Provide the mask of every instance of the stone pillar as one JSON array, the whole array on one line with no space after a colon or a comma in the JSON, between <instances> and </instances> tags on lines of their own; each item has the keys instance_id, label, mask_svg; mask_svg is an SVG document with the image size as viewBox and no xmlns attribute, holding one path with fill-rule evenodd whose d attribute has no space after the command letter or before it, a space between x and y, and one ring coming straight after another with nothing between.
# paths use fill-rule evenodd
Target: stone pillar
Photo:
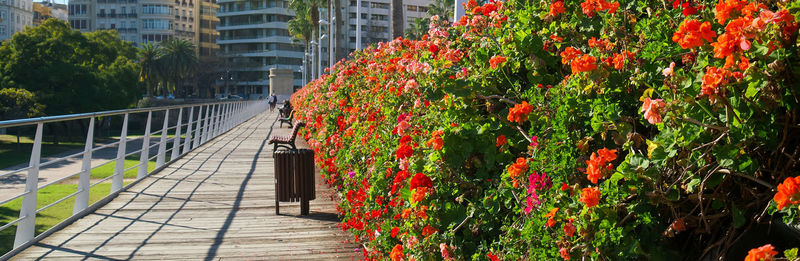
<instances>
[{"instance_id":1,"label":"stone pillar","mask_svg":"<svg viewBox=\"0 0 800 261\"><path fill-rule=\"evenodd\" d=\"M293 93L293 69L286 69L272 68L269 75L270 81L269 83L270 87L269 93L267 95L275 94L278 99L278 104L282 104L284 100L288 100Z\"/></svg>"}]
</instances>

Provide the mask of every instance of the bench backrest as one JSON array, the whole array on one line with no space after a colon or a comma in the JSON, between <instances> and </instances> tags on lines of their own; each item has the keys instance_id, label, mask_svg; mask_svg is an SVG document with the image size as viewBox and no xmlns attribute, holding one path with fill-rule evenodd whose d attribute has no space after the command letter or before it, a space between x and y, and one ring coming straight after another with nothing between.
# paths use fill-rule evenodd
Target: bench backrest
<instances>
[{"instance_id":1,"label":"bench backrest","mask_svg":"<svg viewBox=\"0 0 800 261\"><path fill-rule=\"evenodd\" d=\"M296 122L292 130L291 138L291 142L294 142L299 131L303 126L304 128L306 124L304 122L300 121Z\"/></svg>"}]
</instances>

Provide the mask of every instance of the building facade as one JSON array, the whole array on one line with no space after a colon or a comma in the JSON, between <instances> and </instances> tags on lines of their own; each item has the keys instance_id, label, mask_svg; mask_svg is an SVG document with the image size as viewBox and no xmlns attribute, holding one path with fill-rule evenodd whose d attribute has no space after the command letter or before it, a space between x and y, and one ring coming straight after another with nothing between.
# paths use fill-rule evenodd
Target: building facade
<instances>
[{"instance_id":1,"label":"building facade","mask_svg":"<svg viewBox=\"0 0 800 261\"><path fill-rule=\"evenodd\" d=\"M138 44L148 42L158 42L175 37L190 40L197 46L196 30L198 22L195 16L199 7L199 3L195 3L195 0L71 0L69 4L69 20L72 27L86 32L111 29L119 32L121 39Z\"/></svg>"},{"instance_id":2,"label":"building facade","mask_svg":"<svg viewBox=\"0 0 800 261\"><path fill-rule=\"evenodd\" d=\"M15 33L24 30L26 26L31 26L33 23L33 0L0 0L0 41L8 39Z\"/></svg>"},{"instance_id":3,"label":"building facade","mask_svg":"<svg viewBox=\"0 0 800 261\"><path fill-rule=\"evenodd\" d=\"M293 69L298 70L302 63L304 54L303 44L294 42L290 36L287 27L287 22L295 16L287 9L288 1L284 0L222 0L218 2L220 8L217 14L219 21L217 28L219 35L220 56L219 77L217 81L218 88L216 92L217 96L237 95L247 99L255 99L264 98L269 95L269 69L274 68ZM299 72L295 72L294 86L299 87L303 83Z\"/></svg>"},{"instance_id":4,"label":"building facade","mask_svg":"<svg viewBox=\"0 0 800 261\"><path fill-rule=\"evenodd\" d=\"M68 20L67 5L47 2L43 2L39 3L33 2L33 25L37 26L47 19L54 18L67 22Z\"/></svg>"}]
</instances>

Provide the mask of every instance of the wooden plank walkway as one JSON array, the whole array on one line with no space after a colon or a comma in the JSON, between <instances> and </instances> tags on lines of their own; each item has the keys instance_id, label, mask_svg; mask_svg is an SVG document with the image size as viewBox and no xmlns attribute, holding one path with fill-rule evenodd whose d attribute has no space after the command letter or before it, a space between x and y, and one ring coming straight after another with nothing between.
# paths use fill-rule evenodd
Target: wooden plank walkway
<instances>
[{"instance_id":1,"label":"wooden plank walkway","mask_svg":"<svg viewBox=\"0 0 800 261\"><path fill-rule=\"evenodd\" d=\"M46 259L87 260L147 259L168 260L303 260L307 259L328 260L349 260L361 258L356 245L345 243L348 238L339 228L334 202L330 200L330 191L317 175L317 199L311 202L311 215L300 216L299 203L281 203L281 215L275 215L274 171L271 147L265 143L269 135L287 135L291 129L278 127L276 113L263 113L189 153L166 168L143 180L101 208L25 250L13 258L20 260ZM307 147L299 138L298 145Z\"/></svg>"}]
</instances>

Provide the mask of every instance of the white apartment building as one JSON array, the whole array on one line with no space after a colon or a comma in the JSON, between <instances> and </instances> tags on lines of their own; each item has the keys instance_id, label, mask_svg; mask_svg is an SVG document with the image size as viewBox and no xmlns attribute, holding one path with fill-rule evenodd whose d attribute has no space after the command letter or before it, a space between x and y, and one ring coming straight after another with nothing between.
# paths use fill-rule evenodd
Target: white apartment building
<instances>
[{"instance_id":1,"label":"white apartment building","mask_svg":"<svg viewBox=\"0 0 800 261\"><path fill-rule=\"evenodd\" d=\"M357 17L361 18L361 48L380 42L384 42L394 39L391 35L391 22L392 16L390 10L390 6L391 0L361 0L360 14L357 14L357 0L348 0L350 1L341 3L346 11L345 24L346 30L344 35L339 35L340 39L344 39L346 43L345 55L348 54L356 49L356 35ZM403 31L410 26L416 18L428 18L427 13L428 5L432 3L432 0L403 0ZM337 60L343 58L339 56Z\"/></svg>"},{"instance_id":2,"label":"white apartment building","mask_svg":"<svg viewBox=\"0 0 800 261\"><path fill-rule=\"evenodd\" d=\"M221 77L217 81L218 90L217 95L238 95L247 99L256 99L269 96L269 68L299 68L302 64L304 49L302 44L294 42L290 36L287 27L287 22L295 16L288 9L288 0L222 0L218 2L220 8L217 14L220 21L216 28L220 35L217 43L220 47L222 61L219 68ZM302 83L301 74L296 71L295 75L294 86L300 87Z\"/></svg>"},{"instance_id":3,"label":"white apartment building","mask_svg":"<svg viewBox=\"0 0 800 261\"><path fill-rule=\"evenodd\" d=\"M0 41L8 39L15 33L24 30L26 26L31 26L33 22L33 0L0 0Z\"/></svg>"},{"instance_id":4,"label":"white apartment building","mask_svg":"<svg viewBox=\"0 0 800 261\"><path fill-rule=\"evenodd\" d=\"M112 29L119 32L121 39L135 43L152 42L159 42L170 38L177 37L190 40L196 45L198 44L195 36L197 29L194 15L197 9L193 0L72 0L69 3L69 21L73 28L88 32L98 30Z\"/></svg>"}]
</instances>

